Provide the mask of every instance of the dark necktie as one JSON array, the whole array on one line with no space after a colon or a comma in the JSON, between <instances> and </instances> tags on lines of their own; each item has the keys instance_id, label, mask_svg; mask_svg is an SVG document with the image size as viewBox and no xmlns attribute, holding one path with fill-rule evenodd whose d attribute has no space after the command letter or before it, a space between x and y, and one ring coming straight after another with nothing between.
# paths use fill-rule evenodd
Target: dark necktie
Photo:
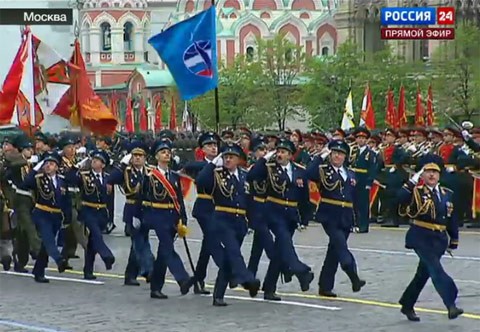
<instances>
[{"instance_id":1,"label":"dark necktie","mask_svg":"<svg viewBox=\"0 0 480 332\"><path fill-rule=\"evenodd\" d=\"M440 204L440 199L438 190L435 187L432 192L433 192L433 199L436 206L439 206Z\"/></svg>"},{"instance_id":2,"label":"dark necktie","mask_svg":"<svg viewBox=\"0 0 480 332\"><path fill-rule=\"evenodd\" d=\"M102 184L101 174L100 176L100 174L96 174L97 179L100 184Z\"/></svg>"}]
</instances>

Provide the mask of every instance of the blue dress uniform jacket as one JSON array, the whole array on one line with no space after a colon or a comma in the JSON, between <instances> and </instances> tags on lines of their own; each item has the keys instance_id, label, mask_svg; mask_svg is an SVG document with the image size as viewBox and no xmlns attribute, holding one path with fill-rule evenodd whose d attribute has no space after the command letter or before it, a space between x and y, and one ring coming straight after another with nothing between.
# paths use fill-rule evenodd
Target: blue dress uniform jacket
<instances>
[{"instance_id":1,"label":"blue dress uniform jacket","mask_svg":"<svg viewBox=\"0 0 480 332\"><path fill-rule=\"evenodd\" d=\"M100 174L96 174L91 170L89 171L80 171L76 173L76 183L80 189L81 202L81 206L78 217L80 222L84 223L89 231L89 235L87 247L85 253L84 275L88 276L93 274L95 255L99 254L109 271L114 260L113 254L106 244L103 238L102 231L106 228L110 218L107 204L111 197L107 192L106 185L109 174L104 172Z\"/></svg>"},{"instance_id":2,"label":"blue dress uniform jacket","mask_svg":"<svg viewBox=\"0 0 480 332\"><path fill-rule=\"evenodd\" d=\"M355 178L357 182L355 189L355 211L356 221L360 232L368 232L369 220L370 219L369 212L370 201L369 203L370 189L376 176L377 168L376 154L367 146L365 146L362 152L358 153L355 157L351 165L352 170L355 172Z\"/></svg>"},{"instance_id":3,"label":"blue dress uniform jacket","mask_svg":"<svg viewBox=\"0 0 480 332\"><path fill-rule=\"evenodd\" d=\"M176 209L174 201L162 183L154 175L154 168L149 168L147 173L143 180L142 191L142 207L141 214L136 217L142 220L142 226L149 230L153 229L155 232L159 241L157 256L153 268L153 272L150 287L152 292L162 290L165 280L166 269L168 268L178 283L181 284L189 280L189 276L185 269L182 261L174 248L174 239L176 232L177 225L180 221L186 224L187 218L183 197L180 185L180 180L179 175L174 172L167 170L164 175L168 182L172 185L176 195L179 206L179 210Z\"/></svg>"},{"instance_id":4,"label":"blue dress uniform jacket","mask_svg":"<svg viewBox=\"0 0 480 332\"><path fill-rule=\"evenodd\" d=\"M301 284L310 284L306 279L311 269L299 259L294 248L292 237L297 227L301 222L300 218L303 220L310 218L309 209L309 194L307 182L305 179L305 169L301 166L295 163L291 162L288 167L291 167L291 181L288 174L278 163L267 163L266 158L260 158L253 166L249 172L247 178L251 182L256 181L258 182L267 181L267 193L264 216L267 217L269 229L275 234L274 251L274 256L269 265L264 284L264 290L268 293L274 293L280 272L281 268L286 269L297 276Z\"/></svg>"},{"instance_id":5,"label":"blue dress uniform jacket","mask_svg":"<svg viewBox=\"0 0 480 332\"><path fill-rule=\"evenodd\" d=\"M406 235L406 248L414 250L420 259L415 276L400 299L400 304L408 309L412 309L427 281L430 277L436 289L447 308L453 306L457 297L458 290L453 280L443 269L440 260L447 248L456 249L458 245L458 230L456 213L452 201L453 192L446 188L438 186L439 190L435 193L425 185L416 186L409 181L397 192L400 205L400 213L406 215L412 219L410 228ZM447 233L450 238L450 244L448 239Z\"/></svg>"},{"instance_id":6,"label":"blue dress uniform jacket","mask_svg":"<svg viewBox=\"0 0 480 332\"><path fill-rule=\"evenodd\" d=\"M134 228L132 223L134 215L140 215L142 207L142 196L141 187L143 183L143 179L147 172L146 166L138 169L130 165L121 164L113 169L106 182L111 185L120 185L126 197L123 213L123 220L126 225L126 230L131 238L131 246L128 261L125 272L125 280L135 280L138 275L147 276L152 271L154 258L150 246L148 230L144 226L137 229Z\"/></svg>"},{"instance_id":7,"label":"blue dress uniform jacket","mask_svg":"<svg viewBox=\"0 0 480 332\"><path fill-rule=\"evenodd\" d=\"M306 174L307 179L316 183L321 195L321 200L316 215L316 221L321 223L325 231L329 238L329 244L319 280L319 286L321 291L330 291L334 288L335 276L339 264L349 277L353 284L358 281L357 269L355 259L351 252L349 251L347 243L351 228L354 222L354 212L353 208L354 202L356 181L354 172L343 166L343 172L346 172L346 181L336 170L330 162L325 162L321 157L317 156L307 169Z\"/></svg>"},{"instance_id":8,"label":"blue dress uniform jacket","mask_svg":"<svg viewBox=\"0 0 480 332\"><path fill-rule=\"evenodd\" d=\"M56 178L56 186L52 179L44 173L38 173L33 169L27 176L20 189L25 190L33 190L35 194L35 206L32 212L32 220L37 228L42 241L42 245L33 270L33 274L37 277L44 277L46 268L48 264L49 255L58 264L62 259L61 255L56 244L56 237L64 221L64 216L62 211L66 210L69 203L67 197L67 185L63 177L57 173Z\"/></svg>"},{"instance_id":9,"label":"blue dress uniform jacket","mask_svg":"<svg viewBox=\"0 0 480 332\"><path fill-rule=\"evenodd\" d=\"M223 247L220 251L212 254L212 256L216 256L221 263L217 277L214 293L214 298L223 298L227 283L230 280L234 283L244 284L252 282L254 278L253 274L248 270L243 259L240 248L247 231L246 212L247 204L246 175L246 171L238 168L238 178L223 167L217 167L211 163L202 169L196 180L197 184L203 188L213 196L215 207L211 228L213 236L220 240Z\"/></svg>"}]
</instances>

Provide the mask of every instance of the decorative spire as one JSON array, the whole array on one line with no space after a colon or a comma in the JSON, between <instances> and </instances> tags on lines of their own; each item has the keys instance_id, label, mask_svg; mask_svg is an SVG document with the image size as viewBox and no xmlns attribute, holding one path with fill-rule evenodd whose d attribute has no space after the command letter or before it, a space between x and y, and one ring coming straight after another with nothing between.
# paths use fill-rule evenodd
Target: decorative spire
<instances>
[{"instance_id":1,"label":"decorative spire","mask_svg":"<svg viewBox=\"0 0 480 332\"><path fill-rule=\"evenodd\" d=\"M75 20L74 27L74 35L77 39L80 35L80 31L79 27L78 22L79 21Z\"/></svg>"}]
</instances>

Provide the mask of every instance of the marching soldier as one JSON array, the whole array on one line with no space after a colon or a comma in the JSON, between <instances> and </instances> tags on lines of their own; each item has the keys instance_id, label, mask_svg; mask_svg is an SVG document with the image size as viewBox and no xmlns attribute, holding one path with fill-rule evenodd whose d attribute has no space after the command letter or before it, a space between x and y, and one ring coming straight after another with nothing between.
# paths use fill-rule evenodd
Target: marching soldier
<instances>
[{"instance_id":1,"label":"marching soldier","mask_svg":"<svg viewBox=\"0 0 480 332\"><path fill-rule=\"evenodd\" d=\"M354 203L355 187L358 183L355 178L355 174L345 166L350 152L348 144L339 140L330 142L328 149L316 158L307 169L306 178L316 183L321 194L321 201L316 214L316 220L321 223L329 239L327 252L319 279L319 296L334 297L338 296L333 292L336 272L339 264L351 281L353 292L359 292L366 282L359 278L354 255L349 251L347 242L354 219L354 212L353 207Z\"/></svg>"},{"instance_id":2,"label":"marching soldier","mask_svg":"<svg viewBox=\"0 0 480 332\"><path fill-rule=\"evenodd\" d=\"M350 158L352 162L351 166L355 174L356 183L355 188L355 203L354 207L355 215L355 220L358 227L357 232L360 233L368 233L370 216L369 215L370 204L369 200L370 196L370 192L376 173L377 168L376 155L367 145L367 141L370 137L370 133L368 129L364 128L358 128L354 133L357 147L357 151L355 155Z\"/></svg>"},{"instance_id":3,"label":"marching soldier","mask_svg":"<svg viewBox=\"0 0 480 332\"><path fill-rule=\"evenodd\" d=\"M115 261L114 255L105 243L102 234L109 222L109 211L107 203L109 200L109 194L107 191L106 180L110 174L105 172L105 167L111 163L108 154L103 150L95 150L91 156L91 161L90 170L79 171L73 176L76 177L70 181L75 184L80 188L81 202L78 218L85 226L88 230L89 235L85 252L85 259L83 272L85 280L95 280L96 276L93 274L94 262L96 254L99 254L105 264L107 270L111 270ZM81 167L85 160L76 165Z\"/></svg>"},{"instance_id":4,"label":"marching soldier","mask_svg":"<svg viewBox=\"0 0 480 332\"><path fill-rule=\"evenodd\" d=\"M40 250L41 242L34 224L31 218L34 202L31 191L21 189L23 183L32 169L31 161L29 161L33 154L33 144L26 136L20 135L14 140L14 144L20 152L17 158L10 160L10 168L12 185L15 189L15 194L13 204L17 219L17 226L15 230L15 251L17 258L15 262L14 271L22 273L29 273L25 268L29 259L29 253L35 260Z\"/></svg>"},{"instance_id":5,"label":"marching soldier","mask_svg":"<svg viewBox=\"0 0 480 332\"><path fill-rule=\"evenodd\" d=\"M51 150L49 137L40 131L39 131L34 134L35 141L35 155L41 158L44 153Z\"/></svg>"},{"instance_id":6,"label":"marching soldier","mask_svg":"<svg viewBox=\"0 0 480 332\"><path fill-rule=\"evenodd\" d=\"M115 167L107 180L107 192L113 192L113 185L120 185L125 196L126 200L123 211L123 220L126 226L126 231L131 239L131 246L128 261L125 272L124 284L131 286L138 286L141 284L136 280L139 275L144 276L149 283L153 267L153 262L154 258L150 246L148 229L139 224L136 218L136 224L133 223L135 215L138 215L142 205L142 186L146 175L148 171L146 167L146 160L148 148L143 142L137 141L133 141L128 148L128 154L121 161L119 167Z\"/></svg>"},{"instance_id":7,"label":"marching soldier","mask_svg":"<svg viewBox=\"0 0 480 332\"><path fill-rule=\"evenodd\" d=\"M443 133L440 129L436 128L434 128L430 130L431 148L429 152L433 154L438 154L440 148L443 144Z\"/></svg>"},{"instance_id":8,"label":"marching soldier","mask_svg":"<svg viewBox=\"0 0 480 332\"><path fill-rule=\"evenodd\" d=\"M309 189L305 179L305 167L290 161L296 150L294 143L285 139L280 139L277 145L277 149L268 153L257 161L250 170L247 176L248 181L260 183L267 181L266 202L264 212L269 228L275 236L274 253L269 265L263 286L265 299L278 301L282 299L276 295L276 287L281 269L288 269L288 273L296 275L302 291L307 291L314 277L309 266L298 259L293 242L293 235L301 220L307 220L311 217L309 199ZM275 161L269 160L275 156Z\"/></svg>"},{"instance_id":9,"label":"marching soldier","mask_svg":"<svg viewBox=\"0 0 480 332\"><path fill-rule=\"evenodd\" d=\"M414 277L400 299L401 311L410 321L420 321L414 310L414 306L422 290L430 278L448 310L448 319L455 319L464 312L455 306L458 290L453 280L444 270L441 264L441 259L446 251L457 249L458 243L458 227L452 199L452 191L439 185L439 181L443 166L443 161L439 156L427 155L419 161L420 170L398 191L398 200L402 205L400 212L412 219L411 225L406 235L406 248L414 250L420 260ZM420 178L424 181L424 185L416 186Z\"/></svg>"},{"instance_id":10,"label":"marching soldier","mask_svg":"<svg viewBox=\"0 0 480 332\"><path fill-rule=\"evenodd\" d=\"M292 157L292 161L303 166L306 166L310 160L308 153L305 151L302 145L303 143L303 137L300 130L296 129L297 130L294 130L290 136L290 140L294 143L295 147L295 152L294 152Z\"/></svg>"},{"instance_id":11,"label":"marching soldier","mask_svg":"<svg viewBox=\"0 0 480 332\"><path fill-rule=\"evenodd\" d=\"M199 294L211 294L204 287L204 281L206 277L208 264L211 255L217 253L220 249L221 244L212 234L211 228L212 226L212 218L214 211L214 206L213 197L202 188L197 182L197 197L193 209L192 214L196 219L203 233L203 237L200 251L195 271L196 282L194 288L194 293ZM216 133L210 132L206 132L201 135L198 140L199 146L205 158L201 161L187 163L184 168L187 175L196 178L200 171L214 159L218 154L218 149L220 142L220 138ZM221 264L221 261L216 261L217 265ZM218 260L217 257L211 257L215 260Z\"/></svg>"},{"instance_id":12,"label":"marching soldier","mask_svg":"<svg viewBox=\"0 0 480 332\"><path fill-rule=\"evenodd\" d=\"M48 264L48 257L51 257L57 264L59 273L64 272L67 267L67 262L62 256L57 248L56 239L58 233L63 226L65 220L63 212L67 209L67 186L63 177L58 170L60 163L60 156L55 152L48 151L43 153L43 160L36 165L26 178L20 189L34 191L35 203L32 213L32 219L39 233L41 240L41 247L32 272L34 276L35 281L41 283L48 283L49 281L45 276L45 269Z\"/></svg>"},{"instance_id":13,"label":"marching soldier","mask_svg":"<svg viewBox=\"0 0 480 332\"><path fill-rule=\"evenodd\" d=\"M211 194L215 203L215 209L212 222L212 234L221 241L223 247L220 252L212 255L223 256L216 280L213 295L213 306L226 306L224 296L228 283L232 288L238 284L242 284L244 288L248 289L251 297L256 297L261 284L246 267L240 248L247 231L246 215L247 197L246 171L238 167L243 154L241 147L236 144L228 144L223 147L222 152L213 161L203 168L197 178L197 182L206 192Z\"/></svg>"},{"instance_id":14,"label":"marching soldier","mask_svg":"<svg viewBox=\"0 0 480 332\"><path fill-rule=\"evenodd\" d=\"M184 267L183 263L174 248L174 235L185 236L187 219L180 183L179 175L173 172L169 167L172 156L172 141L165 137L155 142L151 151L157 162L157 166L149 170L144 178L142 189L142 212L134 217L133 222L138 223L135 218L141 220L142 226L149 230L153 229L159 241L157 256L154 264L150 287L151 292L149 297L157 299L168 299L167 295L162 293L167 266L179 285L182 296L187 294L194 283L194 278L189 276Z\"/></svg>"}]
</instances>

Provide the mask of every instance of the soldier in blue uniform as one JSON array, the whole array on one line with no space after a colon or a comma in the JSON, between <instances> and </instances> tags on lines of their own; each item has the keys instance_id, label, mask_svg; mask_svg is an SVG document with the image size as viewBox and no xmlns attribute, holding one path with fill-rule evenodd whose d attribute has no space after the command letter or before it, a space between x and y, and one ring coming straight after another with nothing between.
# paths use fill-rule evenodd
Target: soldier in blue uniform
<instances>
[{"instance_id":1,"label":"soldier in blue uniform","mask_svg":"<svg viewBox=\"0 0 480 332\"><path fill-rule=\"evenodd\" d=\"M131 286L138 286L141 284L136 280L139 275L143 276L149 282L151 273L153 269L153 262L154 258L151 249L149 239L148 229L142 226L138 219L133 223L134 217L142 207L142 199L141 195L142 191L143 180L147 173L146 162L148 148L142 141L132 141L127 149L128 154L123 157L119 165L113 169L107 180L107 190L113 193L113 185L120 185L125 196L126 200L123 211L123 220L125 224L126 232L131 239L131 246L125 273L124 284Z\"/></svg>"},{"instance_id":2,"label":"soldier in blue uniform","mask_svg":"<svg viewBox=\"0 0 480 332\"><path fill-rule=\"evenodd\" d=\"M211 253L213 257L222 257L213 293L213 306L226 306L224 295L229 282L231 287L241 284L249 290L250 296L255 297L260 287L260 283L247 268L240 249L244 238L247 232L246 211L247 204L246 171L238 167L239 163L244 156L241 147L236 144L225 144L220 155L202 169L196 180L197 184L213 197L215 207L211 228L212 236L220 240L223 247L220 252Z\"/></svg>"},{"instance_id":3,"label":"soldier in blue uniform","mask_svg":"<svg viewBox=\"0 0 480 332\"><path fill-rule=\"evenodd\" d=\"M60 162L60 156L54 152L45 152L43 155L43 160L37 164L27 177L21 187L22 190L33 190L35 194L35 204L32 213L32 219L39 233L42 243L39 253L32 272L34 276L35 281L41 283L48 283L49 281L45 276L45 269L48 264L48 257L51 257L57 263L59 273L64 272L67 266L67 262L62 256L57 248L56 239L58 232L62 227L65 220L62 211L66 210L68 203L66 199L67 187L63 177L59 174L58 169Z\"/></svg>"},{"instance_id":4,"label":"soldier in blue uniform","mask_svg":"<svg viewBox=\"0 0 480 332\"><path fill-rule=\"evenodd\" d=\"M315 217L316 221L321 223L329 239L328 247L319 280L319 296L337 297L333 291L337 269L339 264L351 281L353 292L358 292L367 283L359 278L354 257L348 248L347 242L354 220L354 210L353 210L356 181L354 172L345 167L350 151L349 145L341 140L331 141L327 148L331 151L325 151L315 158L307 169L306 174L307 179L315 182L321 194L321 200Z\"/></svg>"},{"instance_id":5,"label":"soldier in blue uniform","mask_svg":"<svg viewBox=\"0 0 480 332\"><path fill-rule=\"evenodd\" d=\"M167 295L162 293L167 267L179 285L182 295L187 294L194 283L194 278L189 276L180 257L174 249L174 239L176 234L181 235L186 227L187 219L180 183L179 175L169 168L172 156L172 141L166 138L162 138L155 142L151 151L157 162L157 166L148 170L142 185L142 212L134 217L133 222L137 223L136 218L140 219L144 228L154 230L159 241L157 256L154 264L150 287L151 291L150 296L156 299L168 299Z\"/></svg>"},{"instance_id":6,"label":"soldier in blue uniform","mask_svg":"<svg viewBox=\"0 0 480 332\"><path fill-rule=\"evenodd\" d=\"M247 209L247 215L250 228L254 230L253 241L248 265L248 269L256 276L259 264L263 252L264 250L269 259L273 258L274 242L273 237L268 227L267 221L264 215L265 213L265 205L267 194L267 180L262 181L253 181L249 182L249 203ZM251 161L253 163L265 156L267 152L266 148L267 144L267 139L261 135L252 140L250 150L252 151L254 160Z\"/></svg>"},{"instance_id":7,"label":"soldier in blue uniform","mask_svg":"<svg viewBox=\"0 0 480 332\"><path fill-rule=\"evenodd\" d=\"M456 307L456 301L458 290L453 280L444 270L440 261L445 252L456 249L458 245L458 234L457 216L452 201L453 191L439 185L440 174L444 166L442 158L436 155L428 154L419 160L420 171L415 174L396 194L401 205L399 212L411 219L411 225L406 235L406 248L414 250L420 260L414 277L403 294L399 302L402 306L400 311L411 321L420 321L414 310L414 306L421 292L430 277L432 282L448 310L448 319L453 319L462 314L463 310ZM423 180L424 184L416 186L420 178Z\"/></svg>"},{"instance_id":8,"label":"soldier in blue uniform","mask_svg":"<svg viewBox=\"0 0 480 332\"><path fill-rule=\"evenodd\" d=\"M276 286L282 267L298 277L302 291L307 291L314 277L311 268L298 259L293 243L293 235L301 221L310 218L309 192L308 185L305 179L305 167L290 161L296 150L294 143L286 139L279 139L275 151L271 151L257 161L248 173L247 178L249 182L267 182L267 193L264 216L267 217L269 228L275 236L274 253L269 265L263 286L264 292L264 299L278 301L282 299L276 295ZM270 160L275 154L275 162Z\"/></svg>"},{"instance_id":9,"label":"soldier in blue uniform","mask_svg":"<svg viewBox=\"0 0 480 332\"><path fill-rule=\"evenodd\" d=\"M368 233L369 229L369 222L370 218L369 213L370 201L369 203L370 190L376 175L377 165L376 158L376 154L367 146L367 142L370 137L370 133L368 129L364 128L359 128L355 130L354 135L357 147L355 155L350 157L351 163L351 167L355 173L356 184L355 189L355 202L354 206L356 226L358 226L357 233Z\"/></svg>"},{"instance_id":10,"label":"soldier in blue uniform","mask_svg":"<svg viewBox=\"0 0 480 332\"><path fill-rule=\"evenodd\" d=\"M196 183L197 193L197 197L193 209L192 214L196 219L203 233L203 237L200 251L195 271L196 282L194 288L194 293L207 295L211 293L204 288L204 281L206 277L208 264L212 251L212 247L216 246L213 250L214 253L219 252L221 244L216 238L211 236L210 228L212 223L212 216L214 212L214 207L213 198L210 194L206 193L205 189ZM190 162L185 165L184 170L190 177L195 178L205 166L209 164L218 154L218 149L221 139L215 132L204 132L198 139L199 146L202 150L205 156L205 160ZM216 262L218 265L222 262ZM217 258L213 257L214 261Z\"/></svg>"},{"instance_id":11,"label":"soldier in blue uniform","mask_svg":"<svg viewBox=\"0 0 480 332\"><path fill-rule=\"evenodd\" d=\"M89 232L87 247L85 251L84 274L84 279L95 281L96 277L93 273L95 255L99 254L105 264L107 270L111 270L115 261L114 255L105 243L102 233L107 227L110 220L108 204L110 195L107 191L107 184L106 179L110 176L105 171L105 167L110 164L110 159L105 150L95 150L91 155L91 161L90 170L80 171L72 175L75 178L68 182L74 183L80 188L81 202L81 206L78 217L79 221L83 223Z\"/></svg>"}]
</instances>

